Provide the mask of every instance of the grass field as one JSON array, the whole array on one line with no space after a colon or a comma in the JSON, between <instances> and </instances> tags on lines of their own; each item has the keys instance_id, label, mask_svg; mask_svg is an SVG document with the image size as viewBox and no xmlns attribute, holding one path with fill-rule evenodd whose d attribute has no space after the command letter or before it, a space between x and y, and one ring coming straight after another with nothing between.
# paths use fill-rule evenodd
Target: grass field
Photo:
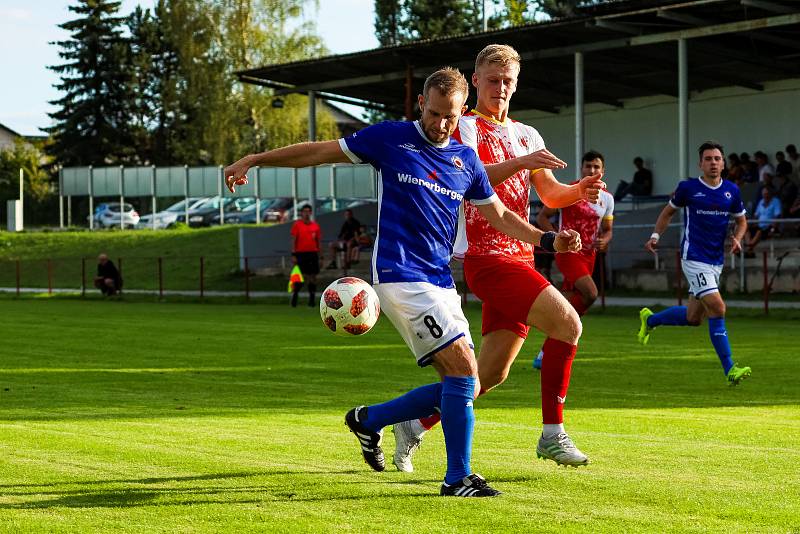
<instances>
[{"instance_id":1,"label":"grass field","mask_svg":"<svg viewBox=\"0 0 800 534\"><path fill-rule=\"evenodd\" d=\"M379 402L434 379L431 369L420 370L385 317L364 339L342 340L323 330L316 309L290 309L283 305L165 304L63 300L0 300L0 530L15 532L221 532L271 531L284 532L800 532L800 361L797 357L796 316L734 317L728 321L736 359L753 367L753 377L737 388L727 388L704 329L658 329L644 350L635 344L635 312L588 315L567 405L567 429L593 463L576 471L534 459L540 419L538 376L529 363L542 338L534 335L503 386L477 402L473 467L506 494L498 499L480 500L436 497L445 466L442 430L430 432L416 458L414 474L374 473L361 461L357 443L341 422L346 410L358 404ZM467 311L475 328L480 323L476 306ZM393 436L387 431L385 449L393 451Z\"/></svg>"}]
</instances>

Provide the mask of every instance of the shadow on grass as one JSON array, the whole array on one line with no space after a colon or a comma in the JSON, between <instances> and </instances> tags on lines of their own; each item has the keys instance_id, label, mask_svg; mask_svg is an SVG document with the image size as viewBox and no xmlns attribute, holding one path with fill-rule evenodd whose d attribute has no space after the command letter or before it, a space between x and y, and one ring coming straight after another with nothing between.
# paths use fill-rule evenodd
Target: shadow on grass
<instances>
[{"instance_id":1,"label":"shadow on grass","mask_svg":"<svg viewBox=\"0 0 800 534\"><path fill-rule=\"evenodd\" d=\"M377 476L371 481L343 479L339 484L361 487L368 485L397 486L432 485L431 491L411 493L366 493L362 495L351 495L332 494L320 495L308 494L308 490L319 486L312 483L296 489L286 486L263 484L240 486L223 486L219 482L230 480L279 476L350 475L364 474L360 471L348 470L335 472L315 471L300 471L234 472L187 476L54 482L41 484L11 484L1 485L3 495L9 497L31 497L39 500L17 503L0 503L0 509L103 508L113 508L218 504L236 504L280 502L301 502L407 498L412 497L429 497L436 494L440 479L389 480ZM218 481L206 486L181 486L184 482ZM126 487L97 490L95 486L120 484ZM173 487L149 487L157 484L178 484ZM256 494L263 498L236 498L242 496ZM79 487L79 489L57 489L63 487ZM29 491L12 491L21 488L29 489ZM226 494L228 498L218 498Z\"/></svg>"}]
</instances>

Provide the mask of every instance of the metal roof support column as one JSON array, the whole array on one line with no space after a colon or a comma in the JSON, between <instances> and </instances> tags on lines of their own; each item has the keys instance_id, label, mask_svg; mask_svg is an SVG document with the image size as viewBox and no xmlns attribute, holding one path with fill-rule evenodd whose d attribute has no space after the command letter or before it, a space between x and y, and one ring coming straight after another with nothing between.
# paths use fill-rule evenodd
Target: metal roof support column
<instances>
[{"instance_id":1,"label":"metal roof support column","mask_svg":"<svg viewBox=\"0 0 800 534\"><path fill-rule=\"evenodd\" d=\"M308 92L309 108L309 142L316 142L316 92L312 90ZM311 167L310 180L311 178L310 191L310 199L309 199L312 210L312 217L316 219L317 195L316 172L316 167Z\"/></svg>"},{"instance_id":2,"label":"metal roof support column","mask_svg":"<svg viewBox=\"0 0 800 534\"><path fill-rule=\"evenodd\" d=\"M584 58L582 52L575 52L574 56L575 68L575 167L576 179L581 179L581 161L584 151Z\"/></svg>"},{"instance_id":3,"label":"metal roof support column","mask_svg":"<svg viewBox=\"0 0 800 534\"><path fill-rule=\"evenodd\" d=\"M688 175L688 122L689 118L688 101L689 96L688 83L688 67L687 44L686 39L678 39L678 74L679 86L678 117L679 123L678 128L679 134L678 138L679 168L679 179L685 179Z\"/></svg>"}]
</instances>

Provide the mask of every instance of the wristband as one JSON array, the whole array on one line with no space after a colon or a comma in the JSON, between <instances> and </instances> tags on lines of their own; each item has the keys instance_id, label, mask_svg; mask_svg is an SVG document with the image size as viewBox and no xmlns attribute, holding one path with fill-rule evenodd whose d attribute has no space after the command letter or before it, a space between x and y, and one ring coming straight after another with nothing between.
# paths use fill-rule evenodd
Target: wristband
<instances>
[{"instance_id":1,"label":"wristband","mask_svg":"<svg viewBox=\"0 0 800 534\"><path fill-rule=\"evenodd\" d=\"M655 240L657 243L660 239L660 234L656 232L653 232L650 237L650 240Z\"/></svg>"},{"instance_id":2,"label":"wristband","mask_svg":"<svg viewBox=\"0 0 800 534\"><path fill-rule=\"evenodd\" d=\"M541 237L539 247L546 251L555 253L554 242L557 236L556 232L549 231L544 233Z\"/></svg>"}]
</instances>

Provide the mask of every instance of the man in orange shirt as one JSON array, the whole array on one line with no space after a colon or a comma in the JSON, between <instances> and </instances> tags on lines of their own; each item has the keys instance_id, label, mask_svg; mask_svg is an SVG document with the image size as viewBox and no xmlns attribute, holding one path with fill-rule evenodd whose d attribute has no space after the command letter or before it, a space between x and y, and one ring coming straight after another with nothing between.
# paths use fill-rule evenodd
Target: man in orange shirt
<instances>
[{"instance_id":1,"label":"man in orange shirt","mask_svg":"<svg viewBox=\"0 0 800 534\"><path fill-rule=\"evenodd\" d=\"M311 219L312 209L307 205L301 209L301 218L294 223L291 229L293 262L298 265L306 281L309 294L308 306L312 307L316 305L315 293L316 289L316 276L320 270L320 264L319 253L321 249L321 230L318 224ZM297 307L298 295L303 284L296 283L293 288L291 302L292 307Z\"/></svg>"}]
</instances>

